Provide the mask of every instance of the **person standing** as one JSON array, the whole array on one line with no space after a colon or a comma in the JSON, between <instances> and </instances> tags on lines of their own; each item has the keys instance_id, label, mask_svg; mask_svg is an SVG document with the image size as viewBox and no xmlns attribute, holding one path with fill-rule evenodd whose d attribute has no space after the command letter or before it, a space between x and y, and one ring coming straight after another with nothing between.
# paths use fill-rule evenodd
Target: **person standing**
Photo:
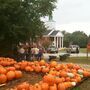
<instances>
[{"instance_id":1,"label":"person standing","mask_svg":"<svg viewBox=\"0 0 90 90\"><path fill-rule=\"evenodd\" d=\"M38 59L39 60L41 60L43 55L43 49L41 48L39 48Z\"/></svg>"},{"instance_id":2,"label":"person standing","mask_svg":"<svg viewBox=\"0 0 90 90\"><path fill-rule=\"evenodd\" d=\"M39 49L36 47L34 48L35 54L35 59L38 60Z\"/></svg>"},{"instance_id":3,"label":"person standing","mask_svg":"<svg viewBox=\"0 0 90 90\"><path fill-rule=\"evenodd\" d=\"M25 50L23 46L21 46L18 48L19 58L20 62L21 60L25 60Z\"/></svg>"}]
</instances>

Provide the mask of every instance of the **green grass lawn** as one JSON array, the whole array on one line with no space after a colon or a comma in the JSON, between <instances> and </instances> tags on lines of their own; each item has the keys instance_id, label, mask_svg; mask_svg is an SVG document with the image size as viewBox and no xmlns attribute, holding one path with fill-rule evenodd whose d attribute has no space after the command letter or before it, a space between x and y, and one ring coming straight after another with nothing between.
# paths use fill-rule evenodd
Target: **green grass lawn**
<instances>
[{"instance_id":1,"label":"green grass lawn","mask_svg":"<svg viewBox=\"0 0 90 90\"><path fill-rule=\"evenodd\" d=\"M72 63L85 64L86 64L90 65L90 56L89 58L85 57L70 57L67 59L62 61L62 62L71 63Z\"/></svg>"},{"instance_id":2,"label":"green grass lawn","mask_svg":"<svg viewBox=\"0 0 90 90\"><path fill-rule=\"evenodd\" d=\"M87 49L85 48L80 48L80 53L86 53L87 51ZM66 52L66 49L61 49L60 52Z\"/></svg>"},{"instance_id":3,"label":"green grass lawn","mask_svg":"<svg viewBox=\"0 0 90 90\"><path fill-rule=\"evenodd\" d=\"M86 53L87 51L87 49L85 48L80 48L80 53Z\"/></svg>"}]
</instances>

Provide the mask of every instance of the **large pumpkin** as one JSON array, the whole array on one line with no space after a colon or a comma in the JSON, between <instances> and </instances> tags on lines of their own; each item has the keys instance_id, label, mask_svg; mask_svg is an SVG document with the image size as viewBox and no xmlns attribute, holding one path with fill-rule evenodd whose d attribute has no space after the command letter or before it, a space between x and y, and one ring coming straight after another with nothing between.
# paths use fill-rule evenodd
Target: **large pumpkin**
<instances>
[{"instance_id":1,"label":"large pumpkin","mask_svg":"<svg viewBox=\"0 0 90 90\"><path fill-rule=\"evenodd\" d=\"M49 86L48 83L42 82L41 85L42 90L49 90Z\"/></svg>"},{"instance_id":2,"label":"large pumpkin","mask_svg":"<svg viewBox=\"0 0 90 90\"><path fill-rule=\"evenodd\" d=\"M59 83L58 86L58 90L66 90L65 85L64 83Z\"/></svg>"},{"instance_id":3,"label":"large pumpkin","mask_svg":"<svg viewBox=\"0 0 90 90\"><path fill-rule=\"evenodd\" d=\"M5 83L6 83L7 79L6 75L4 74L0 74L0 84Z\"/></svg>"},{"instance_id":4,"label":"large pumpkin","mask_svg":"<svg viewBox=\"0 0 90 90\"><path fill-rule=\"evenodd\" d=\"M42 90L41 87L41 85L37 83L37 84L34 85L34 90Z\"/></svg>"},{"instance_id":5,"label":"large pumpkin","mask_svg":"<svg viewBox=\"0 0 90 90\"><path fill-rule=\"evenodd\" d=\"M6 74L7 70L3 67L1 65L0 70L0 74Z\"/></svg>"},{"instance_id":6,"label":"large pumpkin","mask_svg":"<svg viewBox=\"0 0 90 90\"><path fill-rule=\"evenodd\" d=\"M57 87L57 85L55 84L49 87L51 88L48 90L58 90Z\"/></svg>"},{"instance_id":7,"label":"large pumpkin","mask_svg":"<svg viewBox=\"0 0 90 90\"><path fill-rule=\"evenodd\" d=\"M46 74L43 78L43 81L49 84L49 85L53 85L55 82L55 77L53 75L49 74L47 76Z\"/></svg>"},{"instance_id":8,"label":"large pumpkin","mask_svg":"<svg viewBox=\"0 0 90 90\"><path fill-rule=\"evenodd\" d=\"M15 72L13 71L9 71L9 73L8 71L6 75L8 80L11 80L15 78Z\"/></svg>"}]
</instances>

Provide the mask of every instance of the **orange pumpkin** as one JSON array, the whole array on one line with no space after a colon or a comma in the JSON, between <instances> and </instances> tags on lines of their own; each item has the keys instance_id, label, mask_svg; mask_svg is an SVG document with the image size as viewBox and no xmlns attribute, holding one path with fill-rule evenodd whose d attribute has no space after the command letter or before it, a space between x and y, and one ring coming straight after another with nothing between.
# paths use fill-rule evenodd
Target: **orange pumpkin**
<instances>
[{"instance_id":1,"label":"orange pumpkin","mask_svg":"<svg viewBox=\"0 0 90 90\"><path fill-rule=\"evenodd\" d=\"M70 77L66 77L65 80L66 82L71 80L71 78Z\"/></svg>"},{"instance_id":2,"label":"orange pumpkin","mask_svg":"<svg viewBox=\"0 0 90 90\"><path fill-rule=\"evenodd\" d=\"M22 67L20 67L23 71L28 64L27 61L22 61L20 65Z\"/></svg>"},{"instance_id":3,"label":"orange pumpkin","mask_svg":"<svg viewBox=\"0 0 90 90\"><path fill-rule=\"evenodd\" d=\"M66 90L64 83L60 83L59 85L58 83L58 90Z\"/></svg>"},{"instance_id":4,"label":"orange pumpkin","mask_svg":"<svg viewBox=\"0 0 90 90\"><path fill-rule=\"evenodd\" d=\"M48 83L42 82L41 85L41 89L44 90L49 90L49 86Z\"/></svg>"},{"instance_id":5,"label":"orange pumpkin","mask_svg":"<svg viewBox=\"0 0 90 90\"><path fill-rule=\"evenodd\" d=\"M75 77L77 81L77 82L81 82L81 78L82 77L78 76L76 77Z\"/></svg>"},{"instance_id":6,"label":"orange pumpkin","mask_svg":"<svg viewBox=\"0 0 90 90\"><path fill-rule=\"evenodd\" d=\"M42 60L38 63L42 66L45 65L46 62L44 61L46 60Z\"/></svg>"},{"instance_id":7,"label":"orange pumpkin","mask_svg":"<svg viewBox=\"0 0 90 90\"><path fill-rule=\"evenodd\" d=\"M90 77L90 72L86 71L83 72L84 77Z\"/></svg>"},{"instance_id":8,"label":"orange pumpkin","mask_svg":"<svg viewBox=\"0 0 90 90\"><path fill-rule=\"evenodd\" d=\"M50 63L50 67L53 67L57 66L57 62L55 61L51 61Z\"/></svg>"},{"instance_id":9,"label":"orange pumpkin","mask_svg":"<svg viewBox=\"0 0 90 90\"><path fill-rule=\"evenodd\" d=\"M69 69L73 68L74 64L73 63L70 63L66 64L68 68L71 68Z\"/></svg>"},{"instance_id":10,"label":"orange pumpkin","mask_svg":"<svg viewBox=\"0 0 90 90\"><path fill-rule=\"evenodd\" d=\"M42 90L41 87L41 85L37 83L37 84L34 85L34 90Z\"/></svg>"},{"instance_id":11,"label":"orange pumpkin","mask_svg":"<svg viewBox=\"0 0 90 90\"><path fill-rule=\"evenodd\" d=\"M15 78L15 72L13 71L9 71L9 73L8 71L6 75L8 80L11 80Z\"/></svg>"},{"instance_id":12,"label":"orange pumpkin","mask_svg":"<svg viewBox=\"0 0 90 90\"><path fill-rule=\"evenodd\" d=\"M15 78L21 78L22 76L22 72L20 71L15 71Z\"/></svg>"},{"instance_id":13,"label":"orange pumpkin","mask_svg":"<svg viewBox=\"0 0 90 90\"><path fill-rule=\"evenodd\" d=\"M0 74L0 85L2 83L6 83L7 79L6 75L4 74Z\"/></svg>"},{"instance_id":14,"label":"orange pumpkin","mask_svg":"<svg viewBox=\"0 0 90 90\"><path fill-rule=\"evenodd\" d=\"M34 86L33 85L29 85L29 90L34 90Z\"/></svg>"},{"instance_id":15,"label":"orange pumpkin","mask_svg":"<svg viewBox=\"0 0 90 90\"><path fill-rule=\"evenodd\" d=\"M20 65L18 64L14 64L14 66L16 69L20 69Z\"/></svg>"},{"instance_id":16,"label":"orange pumpkin","mask_svg":"<svg viewBox=\"0 0 90 90\"><path fill-rule=\"evenodd\" d=\"M26 66L25 69L27 71L33 71L32 67L28 66Z\"/></svg>"},{"instance_id":17,"label":"orange pumpkin","mask_svg":"<svg viewBox=\"0 0 90 90\"><path fill-rule=\"evenodd\" d=\"M49 74L54 75L58 74L57 73L57 71L51 70L49 73Z\"/></svg>"},{"instance_id":18,"label":"orange pumpkin","mask_svg":"<svg viewBox=\"0 0 90 90\"><path fill-rule=\"evenodd\" d=\"M43 73L45 73L49 72L49 68L47 67L43 67L42 70Z\"/></svg>"},{"instance_id":19,"label":"orange pumpkin","mask_svg":"<svg viewBox=\"0 0 90 90\"><path fill-rule=\"evenodd\" d=\"M62 71L61 70L59 75L62 77L67 77L67 73L68 72Z\"/></svg>"},{"instance_id":20,"label":"orange pumpkin","mask_svg":"<svg viewBox=\"0 0 90 90\"><path fill-rule=\"evenodd\" d=\"M72 83L73 82L64 82L65 88L67 89L73 86Z\"/></svg>"},{"instance_id":21,"label":"orange pumpkin","mask_svg":"<svg viewBox=\"0 0 90 90\"><path fill-rule=\"evenodd\" d=\"M51 85L49 90L58 90L57 87L57 85L55 83L52 87Z\"/></svg>"},{"instance_id":22,"label":"orange pumpkin","mask_svg":"<svg viewBox=\"0 0 90 90\"><path fill-rule=\"evenodd\" d=\"M37 65L34 70L37 72L40 72L41 71L41 67L38 65Z\"/></svg>"},{"instance_id":23,"label":"orange pumpkin","mask_svg":"<svg viewBox=\"0 0 90 90\"><path fill-rule=\"evenodd\" d=\"M58 72L61 68L60 64L59 64L55 67L55 68Z\"/></svg>"},{"instance_id":24,"label":"orange pumpkin","mask_svg":"<svg viewBox=\"0 0 90 90\"><path fill-rule=\"evenodd\" d=\"M0 74L6 74L7 70L3 67L0 67Z\"/></svg>"},{"instance_id":25,"label":"orange pumpkin","mask_svg":"<svg viewBox=\"0 0 90 90\"><path fill-rule=\"evenodd\" d=\"M25 82L17 86L17 90L29 90L29 84Z\"/></svg>"},{"instance_id":26,"label":"orange pumpkin","mask_svg":"<svg viewBox=\"0 0 90 90\"><path fill-rule=\"evenodd\" d=\"M15 67L7 67L7 69L6 67L7 71L15 71Z\"/></svg>"},{"instance_id":27,"label":"orange pumpkin","mask_svg":"<svg viewBox=\"0 0 90 90\"><path fill-rule=\"evenodd\" d=\"M56 84L61 83L63 82L63 78L55 77L55 82Z\"/></svg>"},{"instance_id":28,"label":"orange pumpkin","mask_svg":"<svg viewBox=\"0 0 90 90\"><path fill-rule=\"evenodd\" d=\"M46 74L43 78L43 81L49 84L49 85L53 85L55 82L55 77L53 75L49 74L47 76Z\"/></svg>"}]
</instances>

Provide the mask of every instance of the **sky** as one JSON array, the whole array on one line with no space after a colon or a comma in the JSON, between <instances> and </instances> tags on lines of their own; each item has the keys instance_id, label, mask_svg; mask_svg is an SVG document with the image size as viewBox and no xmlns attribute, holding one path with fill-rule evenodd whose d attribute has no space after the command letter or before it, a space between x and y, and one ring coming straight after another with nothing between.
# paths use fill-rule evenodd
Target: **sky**
<instances>
[{"instance_id":1,"label":"sky","mask_svg":"<svg viewBox=\"0 0 90 90\"><path fill-rule=\"evenodd\" d=\"M88 36L90 33L90 0L56 0L58 1L57 4L57 8L54 10L53 15L53 20L56 22L55 25L57 29L65 30L72 33L72 32L80 30L80 31L84 31Z\"/></svg>"}]
</instances>

